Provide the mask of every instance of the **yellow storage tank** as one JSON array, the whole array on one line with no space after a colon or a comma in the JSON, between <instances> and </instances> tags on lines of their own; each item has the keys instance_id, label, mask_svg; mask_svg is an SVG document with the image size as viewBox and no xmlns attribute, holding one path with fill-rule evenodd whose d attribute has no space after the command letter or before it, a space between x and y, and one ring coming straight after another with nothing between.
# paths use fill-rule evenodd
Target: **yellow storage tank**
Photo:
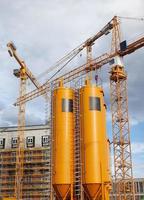
<instances>
[{"instance_id":1,"label":"yellow storage tank","mask_svg":"<svg viewBox=\"0 0 144 200\"><path fill-rule=\"evenodd\" d=\"M16 198L9 197L5 197L5 198L2 199L4 200L16 200Z\"/></svg>"},{"instance_id":2,"label":"yellow storage tank","mask_svg":"<svg viewBox=\"0 0 144 200\"><path fill-rule=\"evenodd\" d=\"M82 180L85 193L89 199L95 200L100 198L101 199L108 200L109 198L110 177L109 156L108 149L108 145L106 133L106 107L104 103L103 92L102 88L92 85L86 80L86 85L80 89L80 121L82 144L81 143L82 151Z\"/></svg>"},{"instance_id":3,"label":"yellow storage tank","mask_svg":"<svg viewBox=\"0 0 144 200\"><path fill-rule=\"evenodd\" d=\"M53 145L53 172L52 183L58 199L65 199L69 198L73 199L73 153L74 149L73 145L74 129L74 121L73 106L74 92L72 89L64 87L62 83L61 83L59 87L53 91Z\"/></svg>"}]
</instances>

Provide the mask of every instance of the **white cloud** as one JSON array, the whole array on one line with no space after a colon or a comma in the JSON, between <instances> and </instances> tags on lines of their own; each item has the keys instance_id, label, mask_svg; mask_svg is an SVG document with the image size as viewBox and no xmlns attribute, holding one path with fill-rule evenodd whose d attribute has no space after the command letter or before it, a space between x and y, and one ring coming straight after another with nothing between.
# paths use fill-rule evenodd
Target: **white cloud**
<instances>
[{"instance_id":1,"label":"white cloud","mask_svg":"<svg viewBox=\"0 0 144 200\"><path fill-rule=\"evenodd\" d=\"M11 106L12 105L5 107L1 112L0 124L1 128L3 125L3 127L8 126L15 126L17 125L18 117L18 111L17 107ZM42 124L44 121L41 115L39 115L29 111L27 111L26 114L26 125Z\"/></svg>"},{"instance_id":2,"label":"white cloud","mask_svg":"<svg viewBox=\"0 0 144 200\"><path fill-rule=\"evenodd\" d=\"M131 148L132 146L132 151L133 165L133 169L134 177L136 177L143 178L144 164L144 140L141 142L133 142Z\"/></svg>"},{"instance_id":3,"label":"white cloud","mask_svg":"<svg viewBox=\"0 0 144 200\"><path fill-rule=\"evenodd\" d=\"M135 154L144 154L144 141L142 142L133 142L131 146L132 150L132 153ZM143 140L144 140L144 139L143 138Z\"/></svg>"},{"instance_id":4,"label":"white cloud","mask_svg":"<svg viewBox=\"0 0 144 200\"><path fill-rule=\"evenodd\" d=\"M130 125L131 127L134 126L138 125L140 122L140 120L139 122L137 118L134 118L130 116L129 119Z\"/></svg>"},{"instance_id":5,"label":"white cloud","mask_svg":"<svg viewBox=\"0 0 144 200\"><path fill-rule=\"evenodd\" d=\"M137 165L133 165L133 170L134 168L133 172L133 176L136 178L143 178L144 176L143 175L144 169L144 165L135 164Z\"/></svg>"}]
</instances>

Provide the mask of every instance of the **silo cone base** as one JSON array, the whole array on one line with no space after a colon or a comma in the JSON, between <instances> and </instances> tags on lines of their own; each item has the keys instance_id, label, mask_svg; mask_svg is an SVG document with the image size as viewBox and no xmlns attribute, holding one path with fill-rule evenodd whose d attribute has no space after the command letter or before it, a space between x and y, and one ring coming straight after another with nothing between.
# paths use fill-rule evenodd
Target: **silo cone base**
<instances>
[{"instance_id":1,"label":"silo cone base","mask_svg":"<svg viewBox=\"0 0 144 200\"><path fill-rule=\"evenodd\" d=\"M101 184L99 183L92 183L90 184L85 184L83 185L84 189L87 194L91 199L95 199L100 195L101 191Z\"/></svg>"},{"instance_id":2,"label":"silo cone base","mask_svg":"<svg viewBox=\"0 0 144 200\"><path fill-rule=\"evenodd\" d=\"M62 199L66 198L66 197L69 193L71 184L70 186L70 184L54 184L53 187L58 197L62 198Z\"/></svg>"}]
</instances>

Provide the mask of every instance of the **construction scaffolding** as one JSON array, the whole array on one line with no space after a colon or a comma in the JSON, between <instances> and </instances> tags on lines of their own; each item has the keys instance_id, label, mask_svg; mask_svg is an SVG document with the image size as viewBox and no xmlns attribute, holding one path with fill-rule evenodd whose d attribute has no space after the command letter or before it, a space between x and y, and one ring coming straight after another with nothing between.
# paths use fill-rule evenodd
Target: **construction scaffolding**
<instances>
[{"instance_id":1,"label":"construction scaffolding","mask_svg":"<svg viewBox=\"0 0 144 200\"><path fill-rule=\"evenodd\" d=\"M39 200L37 199L42 199L44 200L49 198L50 190L50 155L49 150L50 152L50 148L49 143L47 147L25 149L24 152L24 167L23 186L23 199L28 199L26 200L34 199ZM6 149L0 151L0 176L1 192L0 196L6 197L10 197L14 196L15 188L15 184L16 160L16 149Z\"/></svg>"}]
</instances>

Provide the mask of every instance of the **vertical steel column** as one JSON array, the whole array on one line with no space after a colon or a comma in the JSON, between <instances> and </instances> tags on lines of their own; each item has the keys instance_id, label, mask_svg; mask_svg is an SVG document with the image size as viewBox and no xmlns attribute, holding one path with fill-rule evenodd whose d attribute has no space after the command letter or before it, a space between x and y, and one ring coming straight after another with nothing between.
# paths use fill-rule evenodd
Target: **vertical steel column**
<instances>
[{"instance_id":1,"label":"vertical steel column","mask_svg":"<svg viewBox=\"0 0 144 200\"><path fill-rule=\"evenodd\" d=\"M118 65L116 65L111 69L110 76L111 101L112 121L113 140L114 152L114 161L115 173L116 195L116 199L121 200L133 200L135 199L134 192L133 175L132 170L132 160L131 151L130 132L129 126L128 107L127 85L127 75L123 67Z\"/></svg>"},{"instance_id":2,"label":"vertical steel column","mask_svg":"<svg viewBox=\"0 0 144 200\"><path fill-rule=\"evenodd\" d=\"M15 196L17 200L22 200L23 190L23 185L24 163L24 138L25 120L25 103L20 103L19 107L18 118L18 146L16 150L16 168L15 185ZM26 78L24 78L20 77L20 97L24 95L25 95L26 87Z\"/></svg>"}]
</instances>

